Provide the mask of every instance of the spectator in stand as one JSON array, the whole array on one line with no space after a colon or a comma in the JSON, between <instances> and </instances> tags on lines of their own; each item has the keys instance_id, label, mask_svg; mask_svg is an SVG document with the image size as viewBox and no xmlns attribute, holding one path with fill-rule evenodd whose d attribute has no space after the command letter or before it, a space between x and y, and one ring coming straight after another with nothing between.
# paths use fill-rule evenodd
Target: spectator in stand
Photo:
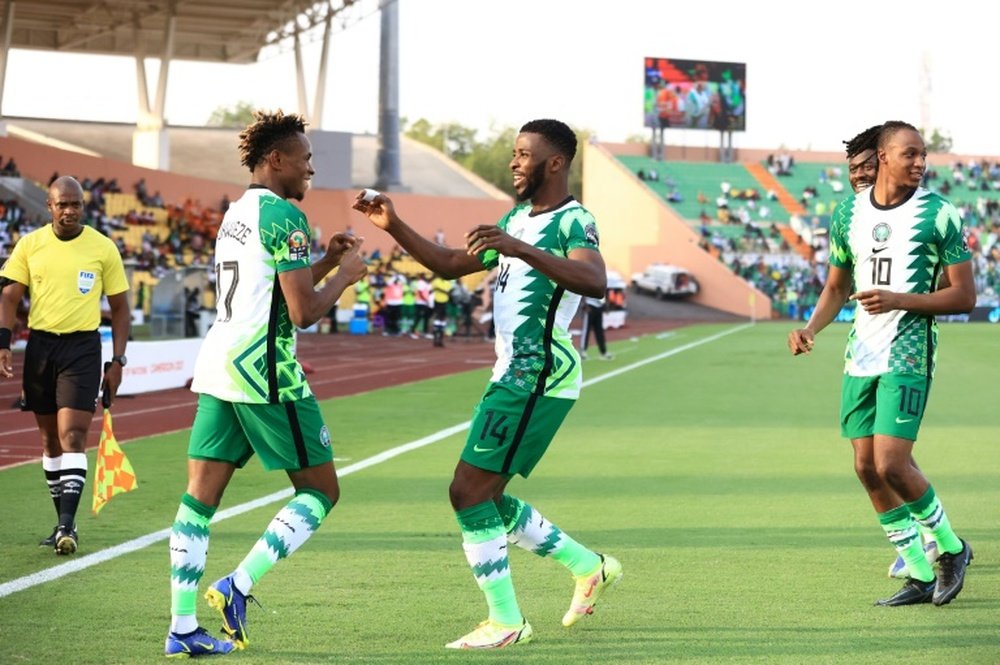
<instances>
[{"instance_id":1,"label":"spectator in stand","mask_svg":"<svg viewBox=\"0 0 1000 665\"><path fill-rule=\"evenodd\" d=\"M139 202L144 205L147 205L148 195L146 183L144 177L140 177L140 179L134 183L133 187L135 195Z\"/></svg>"},{"instance_id":2,"label":"spectator in stand","mask_svg":"<svg viewBox=\"0 0 1000 665\"><path fill-rule=\"evenodd\" d=\"M9 177L20 177L20 173L18 168L13 157L11 157L3 168L1 175Z\"/></svg>"}]
</instances>

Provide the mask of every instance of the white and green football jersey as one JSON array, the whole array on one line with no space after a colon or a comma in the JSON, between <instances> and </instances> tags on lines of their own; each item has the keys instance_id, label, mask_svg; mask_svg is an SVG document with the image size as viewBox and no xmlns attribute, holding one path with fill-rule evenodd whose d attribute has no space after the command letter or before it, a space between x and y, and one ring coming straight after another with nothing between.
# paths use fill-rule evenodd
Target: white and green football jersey
<instances>
[{"instance_id":1,"label":"white and green football jersey","mask_svg":"<svg viewBox=\"0 0 1000 665\"><path fill-rule=\"evenodd\" d=\"M901 293L931 293L943 266L970 260L971 256L964 238L961 219L955 207L940 195L923 188L917 188L909 199L892 207L879 206L873 199L874 188L868 188L841 203L835 211L830 228L830 264L852 271L855 292L880 289ZM899 310L873 315L858 306L845 353L845 373L855 376L874 376L889 372L933 375L936 352L937 330L935 318Z\"/></svg>"},{"instance_id":2,"label":"white and green football jersey","mask_svg":"<svg viewBox=\"0 0 1000 665\"><path fill-rule=\"evenodd\" d=\"M486 269L498 268L493 302L497 360L491 380L549 397L572 399L578 398L582 379L580 358L572 343L568 327L578 307L581 296L567 291L522 260L501 255L490 249L480 256ZM569 199L556 209L532 216L530 202L519 204L498 221L498 226L512 236L558 257L565 257L576 248L598 249L598 234L594 217L575 200Z\"/></svg>"},{"instance_id":3,"label":"white and green football jersey","mask_svg":"<svg viewBox=\"0 0 1000 665\"><path fill-rule=\"evenodd\" d=\"M226 212L217 236L215 259L217 315L200 349L195 368L192 391L206 393L226 401L246 403L275 403L299 400L312 394L296 356L294 330L277 277L280 272L310 267L310 232L305 215L292 204L262 186L251 186Z\"/></svg>"}]
</instances>

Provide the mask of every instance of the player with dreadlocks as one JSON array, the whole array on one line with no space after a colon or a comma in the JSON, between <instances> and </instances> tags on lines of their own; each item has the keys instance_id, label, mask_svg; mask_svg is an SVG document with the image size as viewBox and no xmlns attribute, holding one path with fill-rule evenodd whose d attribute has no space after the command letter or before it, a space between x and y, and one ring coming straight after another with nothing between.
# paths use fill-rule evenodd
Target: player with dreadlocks
<instances>
[{"instance_id":1,"label":"player with dreadlocks","mask_svg":"<svg viewBox=\"0 0 1000 665\"><path fill-rule=\"evenodd\" d=\"M295 354L294 327L306 328L324 317L345 289L368 273L359 252L363 239L335 233L322 258L312 263L310 229L304 214L288 200L302 201L312 176L311 149L301 116L256 111L254 121L240 135L240 162L251 171L251 184L241 198L230 205L220 227L216 241L217 317L200 348L191 389L200 395L188 448L188 483L173 524L169 543L171 567L171 623L164 650L168 657L185 657L227 653L247 645L246 606L251 587L280 560L289 556L313 535L340 496L328 429ZM200 627L195 612L199 581L205 569L211 521L231 477L256 453L266 470L284 469L296 493L273 518L258 541L232 573L213 583L205 595L210 605L221 612L226 640L218 640ZM314 286L337 266L339 270L318 290Z\"/></svg>"},{"instance_id":2,"label":"player with dreadlocks","mask_svg":"<svg viewBox=\"0 0 1000 665\"><path fill-rule=\"evenodd\" d=\"M885 535L904 562L900 574L906 580L899 591L874 603L882 607L931 603L938 606L949 604L963 589L966 569L973 557L972 547L955 533L939 497L923 472L914 463L912 454L930 393L937 356L937 316L970 312L976 300L970 252L964 240L962 219L953 203L920 186L926 169L926 145L917 129L904 121L890 121L879 127L875 153L879 164L874 184L838 205L830 225L830 265L824 288L807 325L788 334L788 345L793 356L811 352L817 334L830 324L848 299L858 303L845 354L840 411L841 435L852 442L854 469L865 490ZM930 532L939 553L935 565L928 558L919 533ZM934 287L939 273L947 275L947 286Z\"/></svg>"},{"instance_id":3,"label":"player with dreadlocks","mask_svg":"<svg viewBox=\"0 0 1000 665\"><path fill-rule=\"evenodd\" d=\"M878 167L877 155L878 137L883 125L875 125L863 131L848 141L844 141L848 162L848 174L850 184L855 193L875 183Z\"/></svg>"},{"instance_id":4,"label":"player with dreadlocks","mask_svg":"<svg viewBox=\"0 0 1000 665\"><path fill-rule=\"evenodd\" d=\"M878 170L878 160L877 156L878 142L883 124L870 127L844 143L848 162L848 171L849 181L855 193L874 185ZM928 530L921 528L925 558L932 564L936 561L938 554L937 543ZM898 554L888 569L889 577L903 579L907 577L906 561ZM871 474L862 463L856 470L860 480L865 483L864 474ZM914 467L918 468L916 462L911 455L911 461ZM943 272L940 280L947 280ZM902 499L898 499L896 505L903 503Z\"/></svg>"}]
</instances>

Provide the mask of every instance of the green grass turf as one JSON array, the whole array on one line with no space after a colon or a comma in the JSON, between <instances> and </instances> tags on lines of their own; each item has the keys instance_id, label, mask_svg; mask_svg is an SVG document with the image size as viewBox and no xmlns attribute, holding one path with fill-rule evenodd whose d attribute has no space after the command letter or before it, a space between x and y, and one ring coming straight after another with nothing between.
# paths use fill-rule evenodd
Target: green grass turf
<instances>
[{"instance_id":1,"label":"green grass turf","mask_svg":"<svg viewBox=\"0 0 1000 665\"><path fill-rule=\"evenodd\" d=\"M972 543L976 554L962 595L948 607L874 608L870 603L899 587L884 575L894 555L852 470L850 447L837 430L840 371L846 325L834 325L821 335L812 356L791 359L785 347L788 323L766 323L747 328L588 386L532 478L513 480L510 488L578 540L622 559L626 577L600 603L595 614L568 630L559 624L572 592L572 581L560 565L514 548L510 560L521 607L535 628L535 642L496 654L454 653L441 648L486 616L485 605L465 561L446 489L465 435L461 433L342 478L342 500L321 530L298 552L278 565L254 589L265 609L249 609L251 647L226 659L251 663L750 663L997 663L1000 650L1000 534L1000 461L995 352L999 329L988 325L942 325L939 370L915 456L933 483L957 531ZM136 663L160 661L169 618L169 571L166 540L135 552L0 598L0 662ZM489 373L477 371L335 400L324 404L341 469L360 459L466 421ZM137 491L114 498L97 519L80 511L81 556L170 526L184 485L185 432L124 444L141 483ZM51 527L52 511L37 464L0 471L0 585L65 562L35 544ZM202 587L233 569L281 504L275 503L214 524L208 565ZM734 327L714 324L614 344L615 361L586 360L588 380ZM253 460L230 484L222 509L286 488L284 474L264 474ZM200 623L217 633L220 620L200 599Z\"/></svg>"}]
</instances>

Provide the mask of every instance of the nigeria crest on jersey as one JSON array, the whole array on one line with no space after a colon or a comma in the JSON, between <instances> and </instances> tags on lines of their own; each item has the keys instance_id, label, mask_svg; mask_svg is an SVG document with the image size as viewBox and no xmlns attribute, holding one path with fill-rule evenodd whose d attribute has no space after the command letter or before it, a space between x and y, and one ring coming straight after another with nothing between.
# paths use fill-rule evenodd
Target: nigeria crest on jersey
<instances>
[{"instance_id":1,"label":"nigeria crest on jersey","mask_svg":"<svg viewBox=\"0 0 1000 665\"><path fill-rule=\"evenodd\" d=\"M873 229L872 235L874 240L877 242L882 243L887 241L892 234L891 227L885 223L878 223Z\"/></svg>"}]
</instances>

